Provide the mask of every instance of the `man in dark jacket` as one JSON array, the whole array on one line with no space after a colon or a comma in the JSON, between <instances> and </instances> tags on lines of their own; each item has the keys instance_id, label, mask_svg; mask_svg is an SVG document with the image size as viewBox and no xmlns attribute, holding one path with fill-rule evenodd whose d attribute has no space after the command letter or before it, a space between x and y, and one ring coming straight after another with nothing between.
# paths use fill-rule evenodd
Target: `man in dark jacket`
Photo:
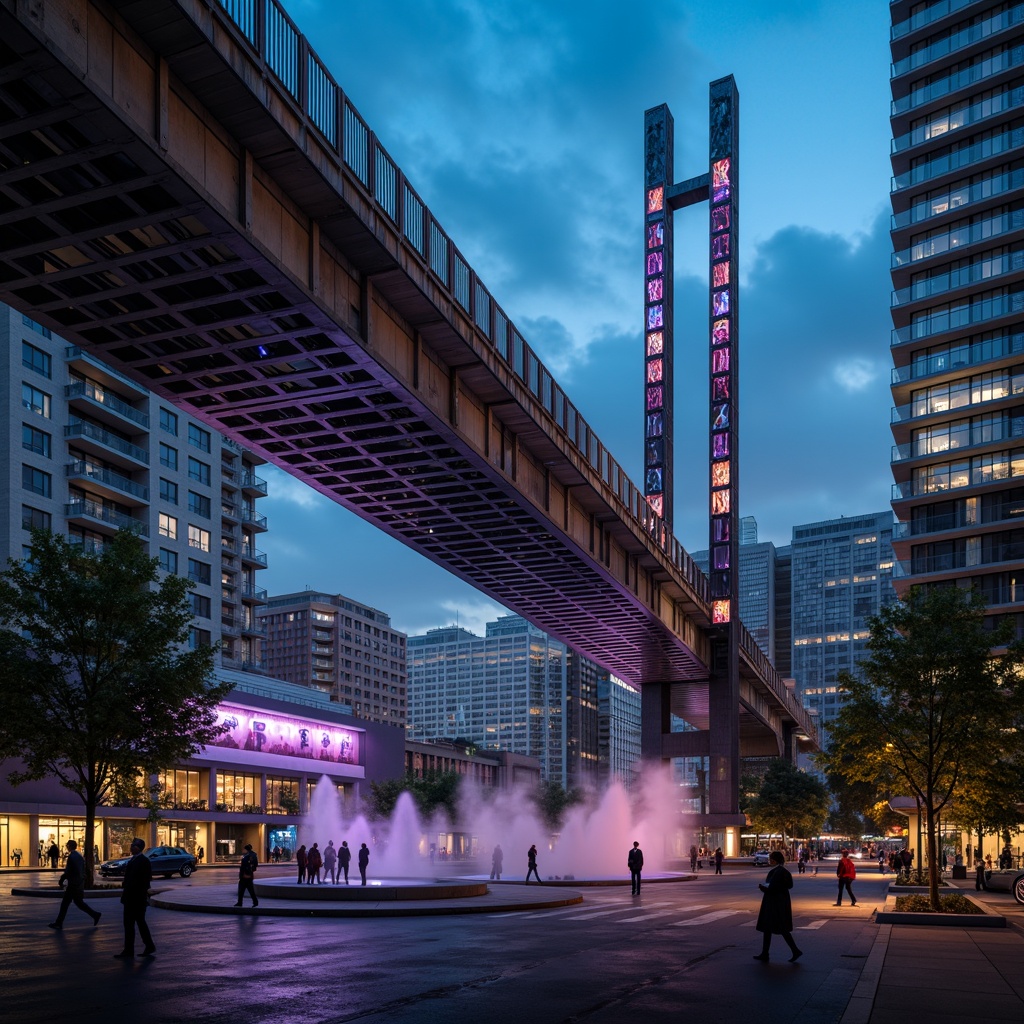
<instances>
[{"instance_id":1,"label":"man in dark jacket","mask_svg":"<svg viewBox=\"0 0 1024 1024\"><path fill-rule=\"evenodd\" d=\"M134 943L136 926L144 945L142 956L149 957L155 955L155 946L145 918L146 910L148 906L148 894L152 879L152 866L148 858L143 855L145 844L141 838L134 838L130 848L132 857L126 866L122 886L121 902L123 906L124 931L125 935L124 948L114 957L120 959L130 959L134 957Z\"/></svg>"},{"instance_id":2,"label":"man in dark jacket","mask_svg":"<svg viewBox=\"0 0 1024 1024\"><path fill-rule=\"evenodd\" d=\"M347 841L343 841L339 853L339 866L340 870L344 875L345 884L349 884L349 867L351 860L351 851L348 846Z\"/></svg>"},{"instance_id":3,"label":"man in dark jacket","mask_svg":"<svg viewBox=\"0 0 1024 1024\"><path fill-rule=\"evenodd\" d=\"M641 880L641 873L644 861L643 854L638 841L634 841L632 849L628 852L627 865L631 875L632 896L640 896Z\"/></svg>"},{"instance_id":4,"label":"man in dark jacket","mask_svg":"<svg viewBox=\"0 0 1024 1024\"><path fill-rule=\"evenodd\" d=\"M92 918L95 927L99 922L102 913L93 910L83 900L86 872L85 859L77 851L77 844L75 840L68 840L66 844L68 854L64 871L59 881L60 885L64 887L64 894L58 914L54 922L49 923L49 927L57 930L61 929L69 908L72 903Z\"/></svg>"},{"instance_id":5,"label":"man in dark jacket","mask_svg":"<svg viewBox=\"0 0 1024 1024\"><path fill-rule=\"evenodd\" d=\"M251 844L245 844L243 857L240 862L236 907L242 907L243 895L247 891L251 897L253 908L259 905L254 889L254 877L258 864L258 859L252 848Z\"/></svg>"},{"instance_id":6,"label":"man in dark jacket","mask_svg":"<svg viewBox=\"0 0 1024 1024\"><path fill-rule=\"evenodd\" d=\"M361 877L361 883L363 886L367 885L367 877L366 877L370 854L370 852L365 842L361 844L358 854L358 865Z\"/></svg>"}]
</instances>

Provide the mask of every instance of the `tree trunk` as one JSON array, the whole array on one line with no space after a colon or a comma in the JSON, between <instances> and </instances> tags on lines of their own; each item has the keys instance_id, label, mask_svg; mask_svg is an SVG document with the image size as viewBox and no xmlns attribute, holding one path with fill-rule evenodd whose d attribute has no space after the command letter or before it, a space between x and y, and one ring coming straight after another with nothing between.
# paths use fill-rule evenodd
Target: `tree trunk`
<instances>
[{"instance_id":1,"label":"tree trunk","mask_svg":"<svg viewBox=\"0 0 1024 1024\"><path fill-rule=\"evenodd\" d=\"M929 800L925 807L926 815L928 871L929 900L933 911L938 912L940 908L939 895L939 865L936 848L936 815L932 804Z\"/></svg>"},{"instance_id":2,"label":"tree trunk","mask_svg":"<svg viewBox=\"0 0 1024 1024\"><path fill-rule=\"evenodd\" d=\"M94 880L95 861L94 854L94 846L96 803L95 795L88 794L85 801L85 823L84 842L86 849L82 851L85 861L85 889L93 888Z\"/></svg>"}]
</instances>

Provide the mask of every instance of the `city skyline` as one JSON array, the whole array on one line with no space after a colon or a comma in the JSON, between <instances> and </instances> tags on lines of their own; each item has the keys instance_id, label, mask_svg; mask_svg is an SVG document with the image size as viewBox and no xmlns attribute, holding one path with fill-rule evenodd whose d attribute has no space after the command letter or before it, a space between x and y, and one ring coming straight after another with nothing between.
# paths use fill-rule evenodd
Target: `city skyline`
<instances>
[{"instance_id":1,"label":"city skyline","mask_svg":"<svg viewBox=\"0 0 1024 1024\"><path fill-rule=\"evenodd\" d=\"M888 28L885 8L867 4L733 4L722 23L688 3L671 12L603 14L611 5L516 6L394 5L387 14L390 61L352 42L384 32L383 15L365 3L334 7L297 1L288 10L393 157L635 483L641 483L642 149L643 109L667 101L676 119L676 178L702 173L707 158L707 82L732 72L740 89L742 174L742 514L757 517L763 539L787 544L792 526L885 506L889 498L889 299ZM352 594L391 615L395 627L411 634L455 621L478 633L500 606L282 473L270 469L267 585L271 593L311 589ZM704 205L677 216L676 534L689 551L707 547L705 354ZM798 46L806 58L797 66L785 56Z\"/></svg>"}]
</instances>

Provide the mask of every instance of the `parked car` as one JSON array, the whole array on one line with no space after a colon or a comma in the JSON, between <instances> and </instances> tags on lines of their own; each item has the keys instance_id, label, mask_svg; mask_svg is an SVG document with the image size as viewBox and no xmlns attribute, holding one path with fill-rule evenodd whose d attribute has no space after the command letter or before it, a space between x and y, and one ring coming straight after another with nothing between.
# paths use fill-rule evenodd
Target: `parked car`
<instances>
[{"instance_id":1,"label":"parked car","mask_svg":"<svg viewBox=\"0 0 1024 1024\"><path fill-rule=\"evenodd\" d=\"M176 872L187 879L197 867L197 858L183 848L163 846L158 846L145 851L144 855L150 859L154 876L159 875L169 879ZM103 862L100 867L100 872L103 877L114 877L123 875L130 857L124 857Z\"/></svg>"},{"instance_id":2,"label":"parked car","mask_svg":"<svg viewBox=\"0 0 1024 1024\"><path fill-rule=\"evenodd\" d=\"M766 849L759 849L754 852L753 859L754 866L769 866L769 855L770 851Z\"/></svg>"},{"instance_id":3,"label":"parked car","mask_svg":"<svg viewBox=\"0 0 1024 1024\"><path fill-rule=\"evenodd\" d=\"M1010 892L1018 903L1024 905L1024 869L995 869L985 873L985 882L987 889Z\"/></svg>"}]
</instances>

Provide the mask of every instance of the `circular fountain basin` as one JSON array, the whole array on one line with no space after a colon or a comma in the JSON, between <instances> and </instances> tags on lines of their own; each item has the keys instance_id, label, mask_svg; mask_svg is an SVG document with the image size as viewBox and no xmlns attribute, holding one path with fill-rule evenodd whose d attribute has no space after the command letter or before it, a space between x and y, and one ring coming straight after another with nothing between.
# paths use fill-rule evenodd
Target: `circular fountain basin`
<instances>
[{"instance_id":1,"label":"circular fountain basin","mask_svg":"<svg viewBox=\"0 0 1024 1024\"><path fill-rule=\"evenodd\" d=\"M259 899L307 900L321 902L372 902L406 900L447 900L487 895L488 889L486 881L445 878L398 878L370 879L365 887L359 883L311 885L297 882L292 878L270 878L253 883Z\"/></svg>"}]
</instances>

